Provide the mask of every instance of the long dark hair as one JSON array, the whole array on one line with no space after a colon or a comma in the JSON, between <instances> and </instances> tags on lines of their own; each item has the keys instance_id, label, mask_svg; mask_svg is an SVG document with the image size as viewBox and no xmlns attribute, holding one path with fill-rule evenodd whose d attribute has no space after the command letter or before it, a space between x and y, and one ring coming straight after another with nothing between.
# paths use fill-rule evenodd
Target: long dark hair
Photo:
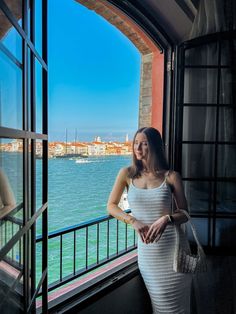
<instances>
[{"instance_id":1,"label":"long dark hair","mask_svg":"<svg viewBox=\"0 0 236 314\"><path fill-rule=\"evenodd\" d=\"M168 170L169 168L165 155L164 151L163 142L160 134L159 131L152 127L145 127L138 129L134 136L132 148L133 148L133 164L128 169L128 174L130 178L137 178L141 176L141 172L144 170L142 161L137 159L135 154L134 151L134 145L136 137L138 133L143 133L146 135L148 144L148 153L147 164L149 171L151 171L156 177L157 175L157 171Z\"/></svg>"}]
</instances>

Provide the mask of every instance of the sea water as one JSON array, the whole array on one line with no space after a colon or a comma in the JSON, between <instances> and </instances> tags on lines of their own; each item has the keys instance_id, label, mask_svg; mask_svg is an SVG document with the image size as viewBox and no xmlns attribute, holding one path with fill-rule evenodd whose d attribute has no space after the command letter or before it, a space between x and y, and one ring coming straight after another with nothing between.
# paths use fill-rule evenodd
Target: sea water
<instances>
[{"instance_id":1,"label":"sea water","mask_svg":"<svg viewBox=\"0 0 236 314\"><path fill-rule=\"evenodd\" d=\"M107 214L106 205L108 197L120 168L129 166L131 162L131 156L116 156L93 156L86 158L81 162L76 162L76 160L67 158L57 158L48 160L48 224L49 232L55 231L99 217ZM16 200L17 204L23 201L23 156L19 153L2 153L2 166L11 184ZM60 238L49 239L48 249L49 283L52 283L60 278ZM72 233L63 237L63 245L62 260L63 264L62 277L69 275L73 272L74 235ZM76 271L78 271L86 266L86 262L85 258L86 254L86 234L84 229L76 233ZM87 264L91 265L97 262L97 247L96 226L89 228L88 235L88 257ZM42 206L42 160L36 159L36 210ZM100 225L99 238L100 243L99 252L99 261L107 257L107 226L105 223ZM115 220L110 223L109 255L115 254L117 249L117 238ZM36 251L36 270L37 276L36 285L39 281L42 273L42 244L37 242ZM125 231L124 226L120 226L119 249L124 249L125 237ZM40 236L42 232L42 220L41 217L37 220L36 227L37 236ZM133 231L129 227L128 241L133 241ZM22 219L22 210L16 216Z\"/></svg>"}]
</instances>

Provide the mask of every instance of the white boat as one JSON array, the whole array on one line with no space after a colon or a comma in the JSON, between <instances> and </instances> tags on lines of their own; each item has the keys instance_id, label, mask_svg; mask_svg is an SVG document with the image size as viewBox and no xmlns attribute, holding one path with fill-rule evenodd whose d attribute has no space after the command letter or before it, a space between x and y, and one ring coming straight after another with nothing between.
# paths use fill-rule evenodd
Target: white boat
<instances>
[{"instance_id":1,"label":"white boat","mask_svg":"<svg viewBox=\"0 0 236 314\"><path fill-rule=\"evenodd\" d=\"M76 159L75 162L78 163L88 163L91 162L85 159Z\"/></svg>"}]
</instances>

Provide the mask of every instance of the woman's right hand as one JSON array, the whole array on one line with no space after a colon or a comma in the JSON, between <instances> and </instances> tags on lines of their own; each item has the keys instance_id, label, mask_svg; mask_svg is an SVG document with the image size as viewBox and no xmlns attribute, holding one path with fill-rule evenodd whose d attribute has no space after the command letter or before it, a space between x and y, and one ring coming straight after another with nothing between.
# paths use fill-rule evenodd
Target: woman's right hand
<instances>
[{"instance_id":1,"label":"woman's right hand","mask_svg":"<svg viewBox=\"0 0 236 314\"><path fill-rule=\"evenodd\" d=\"M140 236L143 243L144 242L145 242L146 235L149 229L149 226L146 224L145 224L138 220L135 220L133 224L132 225L133 227Z\"/></svg>"}]
</instances>

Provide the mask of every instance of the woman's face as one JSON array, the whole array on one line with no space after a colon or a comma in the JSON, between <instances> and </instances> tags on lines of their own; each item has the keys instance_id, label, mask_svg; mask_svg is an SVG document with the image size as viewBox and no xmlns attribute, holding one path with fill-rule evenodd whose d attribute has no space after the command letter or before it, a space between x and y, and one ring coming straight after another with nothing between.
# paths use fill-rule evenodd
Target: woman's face
<instances>
[{"instance_id":1,"label":"woman's face","mask_svg":"<svg viewBox=\"0 0 236 314\"><path fill-rule=\"evenodd\" d=\"M135 138L134 143L134 153L138 161L139 160L147 160L148 154L148 141L146 135L143 133L138 133Z\"/></svg>"}]
</instances>

